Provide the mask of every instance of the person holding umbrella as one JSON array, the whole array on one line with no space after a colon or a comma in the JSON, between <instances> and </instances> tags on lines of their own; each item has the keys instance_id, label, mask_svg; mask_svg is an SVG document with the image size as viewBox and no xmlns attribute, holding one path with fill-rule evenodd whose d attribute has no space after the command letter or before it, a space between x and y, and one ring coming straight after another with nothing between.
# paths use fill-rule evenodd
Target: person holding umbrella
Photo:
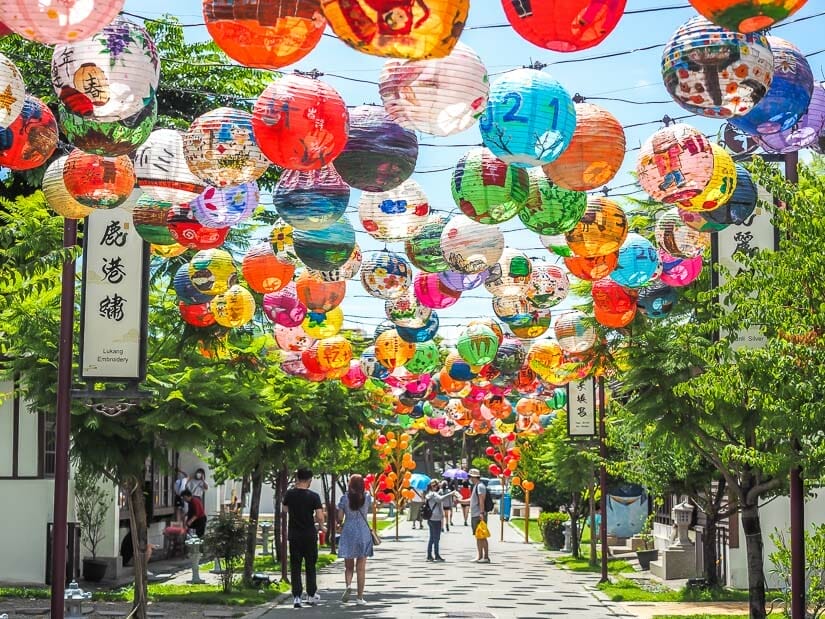
<instances>
[{"instance_id":1,"label":"person holding umbrella","mask_svg":"<svg viewBox=\"0 0 825 619\"><path fill-rule=\"evenodd\" d=\"M425 498L425 502L422 508L422 516L427 520L429 529L429 536L427 550L427 561L445 562L445 560L440 555L440 542L444 513L442 504L447 498L452 499L452 493L448 494L441 494L439 491L440 485L438 480L431 480Z\"/></svg>"},{"instance_id":2,"label":"person holding umbrella","mask_svg":"<svg viewBox=\"0 0 825 619\"><path fill-rule=\"evenodd\" d=\"M410 487L413 491L414 495L410 501L409 521L412 521L412 529L416 529L416 522L419 529L423 529L423 519L421 513L422 507L426 490L431 480L428 476L418 473L414 473L410 479Z\"/></svg>"}]
</instances>

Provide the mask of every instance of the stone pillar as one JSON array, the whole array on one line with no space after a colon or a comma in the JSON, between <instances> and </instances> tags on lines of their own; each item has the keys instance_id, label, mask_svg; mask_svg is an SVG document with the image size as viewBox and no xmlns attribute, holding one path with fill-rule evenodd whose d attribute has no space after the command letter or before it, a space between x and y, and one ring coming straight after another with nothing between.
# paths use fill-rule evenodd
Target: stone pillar
<instances>
[{"instance_id":1,"label":"stone pillar","mask_svg":"<svg viewBox=\"0 0 825 619\"><path fill-rule=\"evenodd\" d=\"M192 577L188 584L205 584L205 581L200 578L199 571L199 562L201 555L201 540L196 536L186 540L185 544L189 547L189 552L192 559L192 563L191 567L192 571Z\"/></svg>"},{"instance_id":2,"label":"stone pillar","mask_svg":"<svg viewBox=\"0 0 825 619\"><path fill-rule=\"evenodd\" d=\"M564 549L564 551L568 552L572 552L572 524L569 520L563 523Z\"/></svg>"},{"instance_id":3,"label":"stone pillar","mask_svg":"<svg viewBox=\"0 0 825 619\"><path fill-rule=\"evenodd\" d=\"M691 503L686 501L673 507L672 512L672 518L677 527L677 539L671 548L693 548L694 544L690 539L688 533L688 529L693 515L694 507Z\"/></svg>"}]
</instances>

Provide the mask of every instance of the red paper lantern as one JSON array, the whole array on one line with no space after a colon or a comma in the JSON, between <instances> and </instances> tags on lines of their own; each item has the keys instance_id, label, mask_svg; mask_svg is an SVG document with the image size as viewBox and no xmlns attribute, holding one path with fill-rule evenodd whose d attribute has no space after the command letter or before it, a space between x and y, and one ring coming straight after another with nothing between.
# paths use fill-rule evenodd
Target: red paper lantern
<instances>
[{"instance_id":1,"label":"red paper lantern","mask_svg":"<svg viewBox=\"0 0 825 619\"><path fill-rule=\"evenodd\" d=\"M38 98L27 95L20 115L5 129L0 129L0 166L4 166L17 171L34 169L44 164L55 151L58 141L58 130L56 120L50 109Z\"/></svg>"},{"instance_id":2,"label":"red paper lantern","mask_svg":"<svg viewBox=\"0 0 825 619\"><path fill-rule=\"evenodd\" d=\"M219 247L223 244L229 231L229 227L221 228L210 228L203 225L197 220L188 204L174 206L167 211L166 218L167 226L172 237L176 242L190 249L210 249Z\"/></svg>"},{"instance_id":3,"label":"red paper lantern","mask_svg":"<svg viewBox=\"0 0 825 619\"><path fill-rule=\"evenodd\" d=\"M107 158L87 153L76 149L68 156L64 168L64 182L69 193L79 202L85 206L96 208L115 208L125 202L132 192L137 182L132 161L126 156Z\"/></svg>"},{"instance_id":4,"label":"red paper lantern","mask_svg":"<svg viewBox=\"0 0 825 619\"><path fill-rule=\"evenodd\" d=\"M202 328L212 326L216 321L215 317L210 310L209 303L196 304L188 305L179 301L179 311L184 321L193 326Z\"/></svg>"},{"instance_id":5,"label":"red paper lantern","mask_svg":"<svg viewBox=\"0 0 825 619\"><path fill-rule=\"evenodd\" d=\"M599 44L614 30L624 11L627 0L502 0L506 17L517 33L531 43L540 47L560 52L572 52L589 48Z\"/></svg>"},{"instance_id":6,"label":"red paper lantern","mask_svg":"<svg viewBox=\"0 0 825 619\"><path fill-rule=\"evenodd\" d=\"M611 279L607 278L595 281L590 292L593 299L594 307L605 312L617 313L626 312L630 310L635 310L638 294L635 290L625 288Z\"/></svg>"}]
</instances>

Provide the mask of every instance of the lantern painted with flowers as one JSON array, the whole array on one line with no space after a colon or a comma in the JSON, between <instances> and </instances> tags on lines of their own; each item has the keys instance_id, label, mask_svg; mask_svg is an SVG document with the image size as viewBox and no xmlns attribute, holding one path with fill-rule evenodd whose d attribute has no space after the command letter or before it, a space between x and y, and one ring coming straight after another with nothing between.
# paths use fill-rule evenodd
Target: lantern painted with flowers
<instances>
[{"instance_id":1,"label":"lantern painted with flowers","mask_svg":"<svg viewBox=\"0 0 825 619\"><path fill-rule=\"evenodd\" d=\"M275 254L269 242L261 242L251 247L243 257L241 270L244 278L251 289L261 294L266 293L276 292L291 282L295 271L295 266L280 260Z\"/></svg>"},{"instance_id":2,"label":"lantern painted with flowers","mask_svg":"<svg viewBox=\"0 0 825 619\"><path fill-rule=\"evenodd\" d=\"M533 268L527 286L526 297L535 308L548 309L557 305L567 297L570 287L568 272L559 266L543 261L533 261Z\"/></svg>"},{"instance_id":3,"label":"lantern painted with flowers","mask_svg":"<svg viewBox=\"0 0 825 619\"><path fill-rule=\"evenodd\" d=\"M683 221L676 209L664 213L655 222L655 236L658 247L677 257L689 258L701 255L710 245L710 235L705 232L700 232L689 226Z\"/></svg>"},{"instance_id":4,"label":"lantern painted with flowers","mask_svg":"<svg viewBox=\"0 0 825 619\"><path fill-rule=\"evenodd\" d=\"M745 115L760 102L770 87L774 72L774 64L770 46L765 35L760 33L744 34L723 28L700 16L695 16L679 27L665 46L662 59L662 74L666 88L676 103L692 113L718 119Z\"/></svg>"},{"instance_id":5,"label":"lantern painted with flowers","mask_svg":"<svg viewBox=\"0 0 825 619\"><path fill-rule=\"evenodd\" d=\"M6 129L19 116L23 109L26 95L26 87L21 73L14 63L0 52L0 91L3 97L0 107L0 129Z\"/></svg>"},{"instance_id":6,"label":"lantern painted with flowers","mask_svg":"<svg viewBox=\"0 0 825 619\"><path fill-rule=\"evenodd\" d=\"M453 198L464 214L475 221L485 224L497 224L508 220L515 216L522 204L528 199L529 178L526 170L508 164L494 156L488 148L476 147L467 152L459 159L453 172L451 189Z\"/></svg>"},{"instance_id":7,"label":"lantern painted with flowers","mask_svg":"<svg viewBox=\"0 0 825 619\"><path fill-rule=\"evenodd\" d=\"M349 259L355 246L355 233L353 228L346 217L342 216L339 220L327 227L319 230L294 230L293 235L294 251L303 263L310 268L320 271L331 271L343 266Z\"/></svg>"},{"instance_id":8,"label":"lantern painted with flowers","mask_svg":"<svg viewBox=\"0 0 825 619\"><path fill-rule=\"evenodd\" d=\"M483 325L477 324L469 326L459 335L456 347L458 353L464 361L474 366L481 366L491 362L494 359L499 346L498 337L491 329Z\"/></svg>"},{"instance_id":9,"label":"lantern painted with flowers","mask_svg":"<svg viewBox=\"0 0 825 619\"><path fill-rule=\"evenodd\" d=\"M97 33L115 19L123 8L125 0L37 0L12 0L4 5L3 20L6 26L27 39L44 44L51 45L85 39Z\"/></svg>"},{"instance_id":10,"label":"lantern painted with flowers","mask_svg":"<svg viewBox=\"0 0 825 619\"><path fill-rule=\"evenodd\" d=\"M409 263L402 255L387 251L378 251L370 253L364 260L361 270L361 281L366 292L372 296L383 299L395 299L404 295L412 284L413 276L412 269Z\"/></svg>"},{"instance_id":11,"label":"lantern painted with flowers","mask_svg":"<svg viewBox=\"0 0 825 619\"><path fill-rule=\"evenodd\" d=\"M574 254L581 257L592 257L610 254L618 250L627 236L627 218L621 207L614 201L604 197L590 196L587 200L587 206L583 215L573 229L566 233L567 243Z\"/></svg>"},{"instance_id":12,"label":"lantern painted with flowers","mask_svg":"<svg viewBox=\"0 0 825 619\"><path fill-rule=\"evenodd\" d=\"M115 208L125 202L132 192L136 181L133 163L128 157L106 158L75 149L69 155L64 167L64 181L67 189L77 201L86 206L104 209Z\"/></svg>"},{"instance_id":13,"label":"lantern painted with flowers","mask_svg":"<svg viewBox=\"0 0 825 619\"><path fill-rule=\"evenodd\" d=\"M405 241L413 237L427 221L430 208L428 200L423 190L417 182L410 178L394 189L380 193L363 192L359 202L359 215L365 230L375 239L387 242Z\"/></svg>"},{"instance_id":14,"label":"lantern painted with flowers","mask_svg":"<svg viewBox=\"0 0 825 619\"><path fill-rule=\"evenodd\" d=\"M73 197L66 188L63 174L64 166L68 156L61 156L46 167L42 182L42 190L47 203L57 214L66 218L77 219L83 219L91 213L93 209L82 204Z\"/></svg>"},{"instance_id":15,"label":"lantern painted with flowers","mask_svg":"<svg viewBox=\"0 0 825 619\"><path fill-rule=\"evenodd\" d=\"M272 198L274 207L283 220L298 230L322 230L333 224L345 213L350 197L350 189L333 167L329 166L316 170L284 170Z\"/></svg>"},{"instance_id":16,"label":"lantern painted with flowers","mask_svg":"<svg viewBox=\"0 0 825 619\"><path fill-rule=\"evenodd\" d=\"M224 243L229 230L228 228L208 228L198 222L188 204L173 205L167 212L166 217L167 226L174 241L190 249L208 249L218 247Z\"/></svg>"},{"instance_id":17,"label":"lantern painted with flowers","mask_svg":"<svg viewBox=\"0 0 825 619\"><path fill-rule=\"evenodd\" d=\"M269 166L269 161L264 156L253 132L252 117L248 112L226 107L221 107L203 114L194 121L183 136L184 150L185 157L191 171L204 181L214 186L221 187L233 186L254 181L264 174Z\"/></svg>"},{"instance_id":18,"label":"lantern painted with flowers","mask_svg":"<svg viewBox=\"0 0 825 619\"><path fill-rule=\"evenodd\" d=\"M713 168L713 153L710 142L700 131L686 124L678 123L663 128L654 133L641 147L638 158L636 170L640 185L655 201L669 203L690 199L701 193L711 179Z\"/></svg>"},{"instance_id":19,"label":"lantern painted with flowers","mask_svg":"<svg viewBox=\"0 0 825 619\"><path fill-rule=\"evenodd\" d=\"M190 170L185 157L183 135L178 131L170 129L156 129L138 149L135 156L135 168L138 185L142 191L155 199L175 203L191 202L200 196L205 188L205 183Z\"/></svg>"},{"instance_id":20,"label":"lantern painted with flowers","mask_svg":"<svg viewBox=\"0 0 825 619\"><path fill-rule=\"evenodd\" d=\"M437 273L416 273L414 280L413 287L416 297L421 304L432 309L444 309L453 305L457 302L461 295L461 291L455 291L444 284Z\"/></svg>"},{"instance_id":21,"label":"lantern painted with flowers","mask_svg":"<svg viewBox=\"0 0 825 619\"><path fill-rule=\"evenodd\" d=\"M585 257L575 256L565 257L564 260L565 265L572 275L580 279L590 281L595 281L608 276L614 270L618 264L618 249L616 251L603 256Z\"/></svg>"},{"instance_id":22,"label":"lantern painted with flowers","mask_svg":"<svg viewBox=\"0 0 825 619\"><path fill-rule=\"evenodd\" d=\"M520 296L524 295L529 285L530 276L532 272L532 261L522 252L509 248L505 248L499 261L490 268L489 274L485 282L486 289L494 296L502 297L509 296Z\"/></svg>"},{"instance_id":23,"label":"lantern painted with flowers","mask_svg":"<svg viewBox=\"0 0 825 619\"><path fill-rule=\"evenodd\" d=\"M388 319L392 321L396 326L411 328L420 328L425 326L432 312L432 309L419 302L412 287L408 288L406 292L398 298L385 300L385 311Z\"/></svg>"},{"instance_id":24,"label":"lantern painted with flowers","mask_svg":"<svg viewBox=\"0 0 825 619\"><path fill-rule=\"evenodd\" d=\"M233 0L204 0L203 5L204 20L209 34L218 46L230 57L245 66L269 69L277 69L295 63L310 53L321 39L326 23L320 7L320 0L247 0L240 2Z\"/></svg>"},{"instance_id":25,"label":"lantern painted with flowers","mask_svg":"<svg viewBox=\"0 0 825 619\"><path fill-rule=\"evenodd\" d=\"M342 281L336 282L328 282L323 280L318 273L310 270L306 270L300 274L295 283L295 287L298 300L311 312L328 312L340 305L346 295L346 282Z\"/></svg>"},{"instance_id":26,"label":"lantern painted with flowers","mask_svg":"<svg viewBox=\"0 0 825 619\"><path fill-rule=\"evenodd\" d=\"M479 122L483 143L494 155L507 163L522 167L531 167L544 165L558 158L570 143L576 126L576 114L571 96L559 82L545 73L532 69L517 69L503 74L492 83L486 110Z\"/></svg>"},{"instance_id":27,"label":"lantern painted with flowers","mask_svg":"<svg viewBox=\"0 0 825 619\"><path fill-rule=\"evenodd\" d=\"M735 164L730 154L722 147L716 144L711 144L714 159L712 174L705 188L697 195L689 199L681 200L677 202L680 209L688 211L697 211L702 212L711 211L725 204L731 197L735 189L737 178Z\"/></svg>"},{"instance_id":28,"label":"lantern painted with flowers","mask_svg":"<svg viewBox=\"0 0 825 619\"><path fill-rule=\"evenodd\" d=\"M636 233L630 233L619 251L618 264L609 277L621 285L630 288L637 288L645 285L653 279L660 269L659 253L647 239Z\"/></svg>"},{"instance_id":29,"label":"lantern painted with flowers","mask_svg":"<svg viewBox=\"0 0 825 619\"><path fill-rule=\"evenodd\" d=\"M456 44L466 22L469 10L469 0L387 0L321 0L323 11L335 34L349 46L364 53L377 56L417 59L445 57Z\"/></svg>"},{"instance_id":30,"label":"lantern painted with flowers","mask_svg":"<svg viewBox=\"0 0 825 619\"><path fill-rule=\"evenodd\" d=\"M587 206L587 196L585 192L565 189L553 183L540 168L531 168L529 172L529 192L527 200L518 212L519 219L530 230L542 235L552 235L565 233L571 230L580 220L584 214Z\"/></svg>"},{"instance_id":31,"label":"lantern painted with flowers","mask_svg":"<svg viewBox=\"0 0 825 619\"><path fill-rule=\"evenodd\" d=\"M572 311L563 314L557 318L554 328L556 338L561 349L569 353L582 353L591 349L596 341L596 333L594 328L589 324L586 316L581 311Z\"/></svg>"},{"instance_id":32,"label":"lantern painted with flowers","mask_svg":"<svg viewBox=\"0 0 825 619\"><path fill-rule=\"evenodd\" d=\"M88 38L80 39L67 44L59 44L55 47L52 59L52 83L56 93L68 110L81 116L104 122L123 120L139 113L156 94L160 72L160 63L157 50L148 32L141 26L119 17Z\"/></svg>"},{"instance_id":33,"label":"lantern painted with flowers","mask_svg":"<svg viewBox=\"0 0 825 619\"><path fill-rule=\"evenodd\" d=\"M464 215L458 215L451 218L445 226L441 236L441 248L443 256L452 269L467 274L479 273L489 268L499 260L504 249L504 237L498 227L478 223Z\"/></svg>"},{"instance_id":34,"label":"lantern painted with flowers","mask_svg":"<svg viewBox=\"0 0 825 619\"><path fill-rule=\"evenodd\" d=\"M598 45L613 31L624 13L626 0L546 0L542 2L514 0L502 0L506 17L513 28L520 36L536 46L559 52L574 52Z\"/></svg>"},{"instance_id":35,"label":"lantern painted with flowers","mask_svg":"<svg viewBox=\"0 0 825 619\"><path fill-rule=\"evenodd\" d=\"M441 214L430 214L425 224L409 239L405 243L405 253L414 266L428 273L436 273L447 270L449 266L441 253L441 235L448 219Z\"/></svg>"},{"instance_id":36,"label":"lantern painted with flowers","mask_svg":"<svg viewBox=\"0 0 825 619\"><path fill-rule=\"evenodd\" d=\"M481 59L473 49L459 42L447 57L422 60L387 60L379 77L379 92L385 108L391 119L407 129L437 136L446 136L461 132L475 124L485 108L489 92L489 83L487 71Z\"/></svg>"},{"instance_id":37,"label":"lantern painted with flowers","mask_svg":"<svg viewBox=\"0 0 825 619\"><path fill-rule=\"evenodd\" d=\"M237 271L231 255L226 251L218 249L200 250L194 255L189 264L189 275L192 283L198 291L209 296L213 296L224 293L237 284ZM243 295L239 294L232 298L240 299Z\"/></svg>"},{"instance_id":38,"label":"lantern painted with flowers","mask_svg":"<svg viewBox=\"0 0 825 619\"><path fill-rule=\"evenodd\" d=\"M210 309L214 315L217 323L228 328L238 328L248 323L254 315L255 309L255 301L253 295L245 288L236 284L229 288L226 292L216 295L210 303Z\"/></svg>"},{"instance_id":39,"label":"lantern painted with flowers","mask_svg":"<svg viewBox=\"0 0 825 619\"><path fill-rule=\"evenodd\" d=\"M701 14L715 23L727 29L747 33L766 29L783 20L801 8L808 0L689 0L691 5Z\"/></svg>"},{"instance_id":40,"label":"lantern painted with flowers","mask_svg":"<svg viewBox=\"0 0 825 619\"><path fill-rule=\"evenodd\" d=\"M52 112L41 100L31 96L26 96L22 111L7 129L0 129L0 166L5 167L18 171L34 169L44 164L52 155L57 147L58 139L57 123Z\"/></svg>"},{"instance_id":41,"label":"lantern painted with flowers","mask_svg":"<svg viewBox=\"0 0 825 619\"><path fill-rule=\"evenodd\" d=\"M405 341L400 337L395 329L390 329L379 335L375 342L375 358L381 365L391 371L404 365L413 358L416 349L416 345Z\"/></svg>"},{"instance_id":42,"label":"lantern painted with flowers","mask_svg":"<svg viewBox=\"0 0 825 619\"><path fill-rule=\"evenodd\" d=\"M257 99L253 109L252 120L255 136L268 159L277 165L288 169L311 170L327 166L340 154L347 142L349 121L346 105L338 92L330 86L319 80L292 74L277 77Z\"/></svg>"}]
</instances>

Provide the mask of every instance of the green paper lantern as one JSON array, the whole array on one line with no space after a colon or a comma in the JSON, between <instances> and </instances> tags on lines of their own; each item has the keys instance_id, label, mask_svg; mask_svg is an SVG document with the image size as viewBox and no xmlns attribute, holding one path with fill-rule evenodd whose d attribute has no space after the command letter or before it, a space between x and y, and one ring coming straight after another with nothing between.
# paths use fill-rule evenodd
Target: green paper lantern
<instances>
[{"instance_id":1,"label":"green paper lantern","mask_svg":"<svg viewBox=\"0 0 825 619\"><path fill-rule=\"evenodd\" d=\"M585 192L569 190L556 185L546 176L541 168L529 169L529 194L527 200L518 212L519 219L530 230L542 235L555 235L564 233L572 229L581 218L587 208L587 196Z\"/></svg>"},{"instance_id":2,"label":"green paper lantern","mask_svg":"<svg viewBox=\"0 0 825 619\"><path fill-rule=\"evenodd\" d=\"M465 329L459 337L456 347L458 353L463 360L472 366L480 366L488 364L494 359L499 347L499 342L498 337L494 331L485 325L479 324L473 324Z\"/></svg>"},{"instance_id":3,"label":"green paper lantern","mask_svg":"<svg viewBox=\"0 0 825 619\"><path fill-rule=\"evenodd\" d=\"M410 372L417 375L428 373L433 373L441 364L440 354L438 346L432 341L417 343L415 353L412 359L405 364L406 369Z\"/></svg>"},{"instance_id":4,"label":"green paper lantern","mask_svg":"<svg viewBox=\"0 0 825 619\"><path fill-rule=\"evenodd\" d=\"M427 221L412 238L408 239L405 244L405 251L408 258L417 268L429 273L435 273L445 271L450 268L441 251L441 234L448 220L442 215L435 214L429 216Z\"/></svg>"},{"instance_id":5,"label":"green paper lantern","mask_svg":"<svg viewBox=\"0 0 825 619\"><path fill-rule=\"evenodd\" d=\"M526 170L508 164L494 156L488 148L476 147L464 154L459 160L454 169L451 186L453 198L464 214L475 221L485 224L498 224L513 218L528 197L529 185L529 177Z\"/></svg>"}]
</instances>

